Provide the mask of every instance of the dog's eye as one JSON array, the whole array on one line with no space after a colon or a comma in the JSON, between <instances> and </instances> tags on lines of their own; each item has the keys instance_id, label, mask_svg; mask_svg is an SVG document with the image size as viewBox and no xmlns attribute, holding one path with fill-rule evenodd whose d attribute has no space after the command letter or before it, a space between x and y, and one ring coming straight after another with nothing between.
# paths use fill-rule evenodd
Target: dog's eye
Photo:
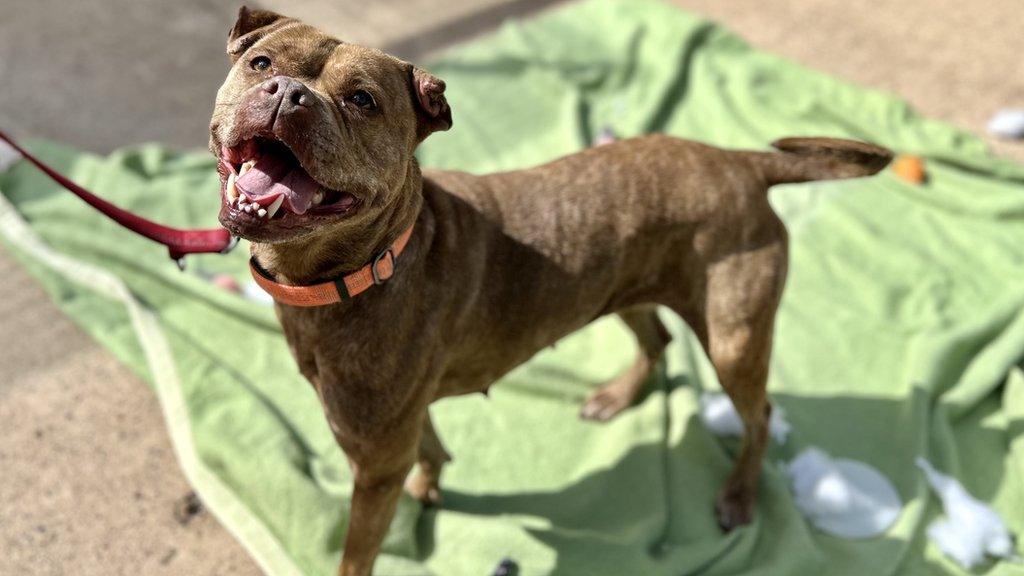
<instances>
[{"instance_id":1,"label":"dog's eye","mask_svg":"<svg viewBox=\"0 0 1024 576\"><path fill-rule=\"evenodd\" d=\"M368 110L373 110L376 106L374 100L370 94L363 90L358 90L349 96L347 99L355 105Z\"/></svg>"},{"instance_id":2,"label":"dog's eye","mask_svg":"<svg viewBox=\"0 0 1024 576\"><path fill-rule=\"evenodd\" d=\"M271 67L271 61L268 57L264 56L257 56L250 61L250 66L253 70L260 71L264 71Z\"/></svg>"}]
</instances>

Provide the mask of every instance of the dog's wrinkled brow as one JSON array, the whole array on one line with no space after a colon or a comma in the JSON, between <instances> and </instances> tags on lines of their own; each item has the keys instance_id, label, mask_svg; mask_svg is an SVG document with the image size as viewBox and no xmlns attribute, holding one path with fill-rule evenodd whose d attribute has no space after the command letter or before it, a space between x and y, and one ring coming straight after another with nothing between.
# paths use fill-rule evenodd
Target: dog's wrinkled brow
<instances>
[{"instance_id":1,"label":"dog's wrinkled brow","mask_svg":"<svg viewBox=\"0 0 1024 576\"><path fill-rule=\"evenodd\" d=\"M301 76L311 78L319 76L335 49L344 42L333 38L325 37L313 46L305 53L299 71Z\"/></svg>"}]
</instances>

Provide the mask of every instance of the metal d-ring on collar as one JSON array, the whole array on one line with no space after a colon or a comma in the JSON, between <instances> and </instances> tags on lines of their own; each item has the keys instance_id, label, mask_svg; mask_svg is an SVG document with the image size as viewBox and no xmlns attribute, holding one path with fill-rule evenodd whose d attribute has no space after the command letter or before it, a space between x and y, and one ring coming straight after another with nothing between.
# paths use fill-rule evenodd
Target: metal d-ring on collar
<instances>
[{"instance_id":1,"label":"metal d-ring on collar","mask_svg":"<svg viewBox=\"0 0 1024 576\"><path fill-rule=\"evenodd\" d=\"M390 247L389 247L378 254L371 263L371 273L374 285L381 285L393 276L397 263L397 258ZM381 278L377 268L378 264L382 261L384 257L390 255L391 257L391 264L392 270L390 275L386 278Z\"/></svg>"}]
</instances>

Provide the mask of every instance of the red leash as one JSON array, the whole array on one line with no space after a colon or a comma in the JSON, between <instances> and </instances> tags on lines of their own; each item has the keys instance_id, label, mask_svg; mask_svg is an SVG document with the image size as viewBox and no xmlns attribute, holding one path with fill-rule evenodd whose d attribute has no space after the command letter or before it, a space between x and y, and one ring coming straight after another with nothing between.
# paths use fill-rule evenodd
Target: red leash
<instances>
[{"instance_id":1,"label":"red leash","mask_svg":"<svg viewBox=\"0 0 1024 576\"><path fill-rule=\"evenodd\" d=\"M0 138L21 154L26 159L59 184L120 225L136 233L166 246L170 256L184 270L184 255L197 253L228 253L237 243L237 238L233 238L226 229L184 230L164 226L125 210L97 196L66 178L22 148L4 133L0 130Z\"/></svg>"}]
</instances>

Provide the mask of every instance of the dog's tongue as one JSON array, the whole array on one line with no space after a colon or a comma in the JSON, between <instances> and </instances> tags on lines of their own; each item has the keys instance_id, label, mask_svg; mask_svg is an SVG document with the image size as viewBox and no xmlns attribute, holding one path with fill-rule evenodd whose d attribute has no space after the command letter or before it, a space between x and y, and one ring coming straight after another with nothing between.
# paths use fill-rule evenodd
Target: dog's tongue
<instances>
[{"instance_id":1,"label":"dog's tongue","mask_svg":"<svg viewBox=\"0 0 1024 576\"><path fill-rule=\"evenodd\" d=\"M253 166L235 181L236 188L243 193L251 200L272 199L283 194L289 210L297 214L302 214L308 210L315 194L319 189L319 185L308 173L292 160L277 154L263 154Z\"/></svg>"}]
</instances>

